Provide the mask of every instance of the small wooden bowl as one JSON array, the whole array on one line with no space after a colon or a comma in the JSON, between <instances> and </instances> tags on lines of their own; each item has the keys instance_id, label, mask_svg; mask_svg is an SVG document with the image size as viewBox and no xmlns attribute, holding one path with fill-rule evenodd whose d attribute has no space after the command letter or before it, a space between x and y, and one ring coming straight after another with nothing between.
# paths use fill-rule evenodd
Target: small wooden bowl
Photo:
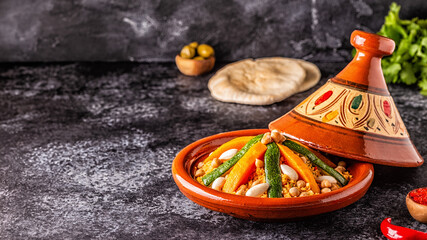
<instances>
[{"instance_id":1,"label":"small wooden bowl","mask_svg":"<svg viewBox=\"0 0 427 240\"><path fill-rule=\"evenodd\" d=\"M414 219L418 221L423 223L427 223L427 205L423 205L416 202L411 199L408 192L408 194L406 197L406 204L409 212Z\"/></svg>"},{"instance_id":2,"label":"small wooden bowl","mask_svg":"<svg viewBox=\"0 0 427 240\"><path fill-rule=\"evenodd\" d=\"M302 218L332 211L342 208L351 204L358 200L365 194L373 180L374 172L373 165L369 163L355 162L350 165L349 170L353 176L352 180L344 187L329 193L299 198L260 198L240 196L217 191L202 185L192 178L192 172L196 163L205 158L212 151L224 143L234 138L241 136L253 136L270 131L267 129L251 129L249 130L233 131L210 136L199 140L189 145L179 152L173 162L172 167L173 178L182 193L194 202L209 209L225 213L235 217L257 221L275 221Z\"/></svg>"},{"instance_id":3,"label":"small wooden bowl","mask_svg":"<svg viewBox=\"0 0 427 240\"><path fill-rule=\"evenodd\" d=\"M189 59L183 58L178 55L175 58L175 62L177 66L181 73L182 73L189 76L196 76L204 74L210 72L213 68L215 64L215 58L214 56L210 57L207 59L203 60L199 60Z\"/></svg>"}]
</instances>

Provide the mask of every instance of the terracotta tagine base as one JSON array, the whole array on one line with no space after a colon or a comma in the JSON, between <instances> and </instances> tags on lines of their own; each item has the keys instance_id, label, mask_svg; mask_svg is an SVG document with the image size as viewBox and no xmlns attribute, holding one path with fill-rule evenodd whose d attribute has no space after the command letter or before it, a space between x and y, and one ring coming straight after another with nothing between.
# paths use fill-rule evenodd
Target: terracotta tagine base
<instances>
[{"instance_id":1,"label":"terracotta tagine base","mask_svg":"<svg viewBox=\"0 0 427 240\"><path fill-rule=\"evenodd\" d=\"M389 55L393 52L395 44L393 40L374 34L358 31L354 31L351 36L351 43L357 50L355 57L336 77L329 79L327 83L302 102L291 111L280 118L270 123L269 129L280 131L290 138L297 140L311 147L334 155L357 160L379 164L403 167L413 167L420 166L424 161L410 140L409 135L385 83L381 67L381 56Z\"/></svg>"},{"instance_id":2,"label":"terracotta tagine base","mask_svg":"<svg viewBox=\"0 0 427 240\"><path fill-rule=\"evenodd\" d=\"M173 177L181 192L192 201L211 210L225 213L235 217L257 221L278 221L298 219L332 211L340 209L349 205L357 201L365 194L373 180L374 172L373 165L368 163L356 162L351 162L348 169L353 176L349 184L337 190L327 193L312 196L296 198L260 198L241 196L226 193L214 190L199 183L193 179L192 172L199 161L202 161L214 150L222 144L234 138L242 136L254 136L268 131L268 129L251 129L222 133L204 138L193 143L181 150L174 160L172 166Z\"/></svg>"}]
</instances>

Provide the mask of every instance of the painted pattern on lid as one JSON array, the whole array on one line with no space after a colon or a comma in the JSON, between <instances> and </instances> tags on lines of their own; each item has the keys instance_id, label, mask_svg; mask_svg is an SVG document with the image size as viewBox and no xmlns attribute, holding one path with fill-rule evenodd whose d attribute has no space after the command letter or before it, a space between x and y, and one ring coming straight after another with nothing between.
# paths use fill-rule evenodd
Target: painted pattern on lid
<instances>
[{"instance_id":1,"label":"painted pattern on lid","mask_svg":"<svg viewBox=\"0 0 427 240\"><path fill-rule=\"evenodd\" d=\"M391 137L404 138L408 137L407 131L394 104L389 104L394 100L389 96L384 96L373 94L349 87L329 81L328 82L295 108L296 112L310 119L332 125L347 128L353 130L364 132L368 132Z\"/></svg>"}]
</instances>

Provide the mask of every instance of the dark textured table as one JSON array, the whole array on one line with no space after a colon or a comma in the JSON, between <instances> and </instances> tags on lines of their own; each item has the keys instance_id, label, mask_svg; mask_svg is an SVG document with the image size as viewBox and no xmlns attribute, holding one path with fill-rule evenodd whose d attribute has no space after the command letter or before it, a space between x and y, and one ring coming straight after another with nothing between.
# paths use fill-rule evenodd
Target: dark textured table
<instances>
[{"instance_id":1,"label":"dark textured table","mask_svg":"<svg viewBox=\"0 0 427 240\"><path fill-rule=\"evenodd\" d=\"M405 196L411 189L427 186L427 163L418 168L402 168L375 166L375 176L371 188L361 200L343 209L297 222L279 223L260 223L237 219L221 213L210 211L188 200L178 189L171 176L171 163L178 151L191 142L210 135L231 130L255 128L266 128L268 123L290 110L343 67L344 63L318 63L323 73L322 81L313 89L293 96L282 102L268 106L250 106L218 102L210 96L206 85L210 75L194 78L180 75L172 63L155 64L151 63L86 63L76 64L0 64L0 239L161 239L340 239L383 239L379 226L384 217L392 217L393 223L427 232L427 225L414 221L406 210ZM423 157L427 160L427 98L420 95L415 87L391 86L389 88L414 143Z\"/></svg>"}]
</instances>

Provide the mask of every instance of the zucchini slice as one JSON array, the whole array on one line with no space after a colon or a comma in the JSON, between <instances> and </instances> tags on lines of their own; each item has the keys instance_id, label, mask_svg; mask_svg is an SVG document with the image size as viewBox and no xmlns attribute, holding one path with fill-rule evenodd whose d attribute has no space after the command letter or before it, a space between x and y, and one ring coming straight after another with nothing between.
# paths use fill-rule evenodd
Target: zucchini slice
<instances>
[{"instance_id":1,"label":"zucchini slice","mask_svg":"<svg viewBox=\"0 0 427 240\"><path fill-rule=\"evenodd\" d=\"M268 190L268 198L278 198L282 197L282 185L280 165L280 152L278 147L275 142L274 142L267 145L267 149L264 156L265 164L265 171L266 181L270 186Z\"/></svg>"},{"instance_id":2,"label":"zucchini slice","mask_svg":"<svg viewBox=\"0 0 427 240\"><path fill-rule=\"evenodd\" d=\"M347 179L346 179L338 172L334 169L329 166L320 159L313 153L309 150L298 144L297 143L290 140L285 140L282 144L286 146L292 150L301 154L307 157L312 163L329 174L333 177L343 186L347 185L348 183Z\"/></svg>"}]
</instances>

